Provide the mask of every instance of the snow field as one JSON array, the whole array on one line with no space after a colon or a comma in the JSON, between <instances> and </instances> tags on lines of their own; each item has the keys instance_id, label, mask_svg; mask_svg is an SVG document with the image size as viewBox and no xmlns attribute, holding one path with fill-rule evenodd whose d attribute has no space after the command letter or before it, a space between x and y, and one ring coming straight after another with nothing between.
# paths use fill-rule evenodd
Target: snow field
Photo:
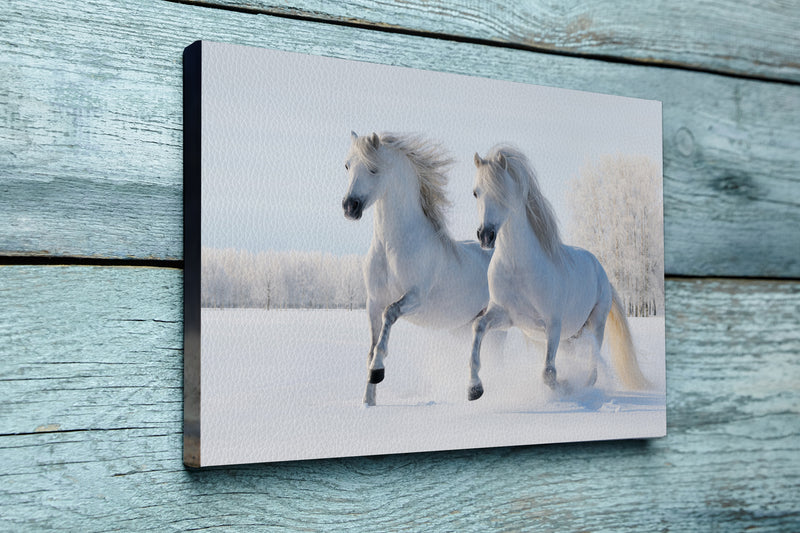
<instances>
[{"instance_id":1,"label":"snow field","mask_svg":"<svg viewBox=\"0 0 800 533\"><path fill-rule=\"evenodd\" d=\"M366 408L361 405L367 375L366 362L369 346L369 331L365 310L316 310L202 309L201 452L204 464L270 461L585 440L657 436L665 433L664 318L630 318L641 369L654 386L643 393L621 390L610 365L606 346L598 368L598 381L594 387L581 387L589 373L590 342L583 338L561 347L555 363L560 377L574 386L570 393L554 393L543 384L544 346L526 340L518 330L510 329L502 346L490 334L483 343L481 376L486 393L477 402L466 401L471 335L469 328L455 333L423 329L401 320L393 327L386 364L386 378L378 387L376 407Z\"/></svg>"}]
</instances>

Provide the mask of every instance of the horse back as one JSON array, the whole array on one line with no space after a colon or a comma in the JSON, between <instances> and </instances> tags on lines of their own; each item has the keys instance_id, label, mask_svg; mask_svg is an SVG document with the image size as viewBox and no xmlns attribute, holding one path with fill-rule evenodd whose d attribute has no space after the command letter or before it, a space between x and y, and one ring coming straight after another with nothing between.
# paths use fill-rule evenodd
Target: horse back
<instances>
[{"instance_id":1,"label":"horse back","mask_svg":"<svg viewBox=\"0 0 800 533\"><path fill-rule=\"evenodd\" d=\"M612 293L611 286L606 271L596 256L587 250L576 247L568 247L568 255L572 257L575 265L569 277L571 286L575 287L572 306L580 322L584 313L587 317L596 306L610 309Z\"/></svg>"},{"instance_id":2,"label":"horse back","mask_svg":"<svg viewBox=\"0 0 800 533\"><path fill-rule=\"evenodd\" d=\"M597 257L587 250L579 247L567 246L568 255L574 259L577 266L575 276L585 280L587 292L591 293L593 286L598 292L598 298L607 290L606 287L609 283L607 273Z\"/></svg>"},{"instance_id":3,"label":"horse back","mask_svg":"<svg viewBox=\"0 0 800 533\"><path fill-rule=\"evenodd\" d=\"M595 256L586 250L576 247L564 246L562 258L558 261L546 259L540 255L536 261L517 256L496 255L489 272L493 301L507 310L514 323L530 334L550 323L557 322L561 324L563 336L570 337L583 326L600 298L609 291L605 272Z\"/></svg>"}]
</instances>

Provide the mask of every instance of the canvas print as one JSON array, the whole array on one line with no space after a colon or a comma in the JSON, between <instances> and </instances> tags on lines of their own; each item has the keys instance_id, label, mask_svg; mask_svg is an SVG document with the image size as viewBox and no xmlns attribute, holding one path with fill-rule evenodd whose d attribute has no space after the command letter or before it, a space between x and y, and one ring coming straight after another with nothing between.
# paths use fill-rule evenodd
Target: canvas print
<instances>
[{"instance_id":1,"label":"canvas print","mask_svg":"<svg viewBox=\"0 0 800 533\"><path fill-rule=\"evenodd\" d=\"M664 436L666 428L661 106L660 102L217 43L197 42L184 55L185 173L185 463L200 466L562 442Z\"/></svg>"}]
</instances>

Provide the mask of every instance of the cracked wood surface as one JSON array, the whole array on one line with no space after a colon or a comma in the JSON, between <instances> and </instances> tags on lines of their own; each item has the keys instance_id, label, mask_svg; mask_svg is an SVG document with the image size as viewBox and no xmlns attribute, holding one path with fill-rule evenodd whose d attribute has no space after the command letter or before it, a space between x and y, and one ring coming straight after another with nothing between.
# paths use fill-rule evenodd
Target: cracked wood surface
<instances>
[{"instance_id":1,"label":"cracked wood surface","mask_svg":"<svg viewBox=\"0 0 800 533\"><path fill-rule=\"evenodd\" d=\"M800 367L795 359L799 350L800 282L713 280L668 280L667 285L667 367L668 436L664 439L538 446L244 466L191 471L181 464L182 414L182 271L152 268L0 266L0 297L12 319L1 322L4 341L0 346L0 387L5 404L0 414L0 498L3 502L0 530L51 529L97 531L112 528L167 531L200 528L346 530L562 530L792 530L800 526Z\"/></svg>"},{"instance_id":2,"label":"cracked wood surface","mask_svg":"<svg viewBox=\"0 0 800 533\"><path fill-rule=\"evenodd\" d=\"M659 440L570 444L187 470L182 466L182 271L164 266L179 266L182 255L181 51L196 38L661 100L664 104L664 169L666 268L672 274L800 278L800 196L798 180L800 145L797 4L712 1L666 5L649 1L624 8L602 0L587 3L426 1L380 2L310 0L274 5L258 0L43 3L9 0L0 7L0 252L0 262L49 261L86 257L134 267L0 266L0 463L0 530L384 530L546 530L785 531L800 530L800 365L800 282L672 278L667 281L667 369L668 437Z\"/></svg>"},{"instance_id":3,"label":"cracked wood surface","mask_svg":"<svg viewBox=\"0 0 800 533\"><path fill-rule=\"evenodd\" d=\"M706 0L689 3L671 2L635 2L621 3L610 0L577 1L519 0L506 1L438 0L407 0L393 3L362 0L297 0L279 3L263 0L188 0L194 4L245 10L252 12L352 24L489 42L501 46L513 46L537 50L618 61L631 61L745 76L800 82L800 32L800 5L790 3L720 0Z\"/></svg>"},{"instance_id":4,"label":"cracked wood surface","mask_svg":"<svg viewBox=\"0 0 800 533\"><path fill-rule=\"evenodd\" d=\"M707 73L614 63L406 35L151 0L129 4L101 0L69 4L13 0L0 7L0 20L6 31L0 37L0 102L7 115L0 132L0 169L4 178L0 198L0 255L92 256L105 258L174 259L182 258L182 187L181 54L184 47L198 38L659 100L663 100L665 265L669 274L774 277L800 277L800 231L800 123L795 119L800 105L800 86L721 76Z\"/></svg>"}]
</instances>

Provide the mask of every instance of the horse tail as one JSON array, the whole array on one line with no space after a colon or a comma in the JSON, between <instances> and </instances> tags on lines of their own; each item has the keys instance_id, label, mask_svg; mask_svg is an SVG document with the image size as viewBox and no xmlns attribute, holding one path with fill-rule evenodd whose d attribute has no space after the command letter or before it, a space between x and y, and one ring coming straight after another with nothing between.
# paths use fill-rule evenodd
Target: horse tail
<instances>
[{"instance_id":1,"label":"horse tail","mask_svg":"<svg viewBox=\"0 0 800 533\"><path fill-rule=\"evenodd\" d=\"M648 389L651 385L643 375L639 367L635 352L627 319L619 296L612 285L612 306L608 318L608 335L612 360L616 372L626 386L633 389Z\"/></svg>"}]
</instances>

